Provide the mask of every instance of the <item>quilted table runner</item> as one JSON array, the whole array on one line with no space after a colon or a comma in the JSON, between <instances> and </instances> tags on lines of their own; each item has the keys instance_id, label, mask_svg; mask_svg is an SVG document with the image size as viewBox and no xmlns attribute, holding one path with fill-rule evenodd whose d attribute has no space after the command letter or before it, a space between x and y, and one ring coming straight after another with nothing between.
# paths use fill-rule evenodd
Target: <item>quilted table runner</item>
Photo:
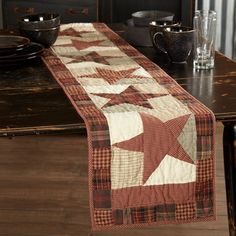
<instances>
[{"instance_id":1,"label":"quilted table runner","mask_svg":"<svg viewBox=\"0 0 236 236\"><path fill-rule=\"evenodd\" d=\"M173 223L182 223L215 219L214 161L214 131L215 119L213 113L189 94L161 69L140 53L102 23L74 23L61 26L59 37L53 47L44 54L43 59L46 64L86 124L88 136L89 154L89 187L92 230L101 230L113 228Z\"/></svg>"}]
</instances>

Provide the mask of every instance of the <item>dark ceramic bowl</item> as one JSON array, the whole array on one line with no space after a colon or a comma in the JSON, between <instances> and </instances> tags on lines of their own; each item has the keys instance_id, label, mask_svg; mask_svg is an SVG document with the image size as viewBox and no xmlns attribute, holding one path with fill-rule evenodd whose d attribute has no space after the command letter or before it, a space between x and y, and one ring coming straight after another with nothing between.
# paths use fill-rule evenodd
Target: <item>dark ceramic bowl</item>
<instances>
[{"instance_id":1,"label":"dark ceramic bowl","mask_svg":"<svg viewBox=\"0 0 236 236\"><path fill-rule=\"evenodd\" d=\"M58 27L60 24L60 15L56 13L38 13L40 14L26 15L22 17L21 17L18 23L19 25L19 29L29 30L42 29L48 29Z\"/></svg>"},{"instance_id":2,"label":"dark ceramic bowl","mask_svg":"<svg viewBox=\"0 0 236 236\"><path fill-rule=\"evenodd\" d=\"M39 43L45 46L45 47L49 47L54 44L58 36L59 30L60 27L58 25L57 27L46 29L35 29L33 30L19 29L21 35L28 38L33 42Z\"/></svg>"},{"instance_id":3,"label":"dark ceramic bowl","mask_svg":"<svg viewBox=\"0 0 236 236\"><path fill-rule=\"evenodd\" d=\"M146 26L148 27L150 22L155 21L173 21L174 15L173 13L164 11L153 10L149 10L147 11L139 11L132 14L132 17L135 25L138 26Z\"/></svg>"}]
</instances>

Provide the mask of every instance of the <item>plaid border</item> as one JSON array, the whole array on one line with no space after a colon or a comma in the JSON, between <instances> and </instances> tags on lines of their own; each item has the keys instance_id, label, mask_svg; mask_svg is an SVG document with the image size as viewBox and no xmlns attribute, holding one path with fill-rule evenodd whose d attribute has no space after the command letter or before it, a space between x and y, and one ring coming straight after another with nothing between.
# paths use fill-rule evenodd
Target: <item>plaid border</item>
<instances>
[{"instance_id":1,"label":"plaid border","mask_svg":"<svg viewBox=\"0 0 236 236\"><path fill-rule=\"evenodd\" d=\"M107 209L111 208L111 191L109 190L95 190L93 191L93 195L94 203L93 201L94 207L94 208L98 208L97 209L101 208L105 209L103 208L109 208Z\"/></svg>"},{"instance_id":2,"label":"plaid border","mask_svg":"<svg viewBox=\"0 0 236 236\"><path fill-rule=\"evenodd\" d=\"M176 207L176 220L182 221L186 221L191 219L195 219L196 217L196 208L195 203L186 203L184 204L177 204Z\"/></svg>"},{"instance_id":3,"label":"plaid border","mask_svg":"<svg viewBox=\"0 0 236 236\"><path fill-rule=\"evenodd\" d=\"M166 205L158 205L156 208L156 215L157 221L170 221L175 220L176 206L175 204L168 204Z\"/></svg>"},{"instance_id":4,"label":"plaid border","mask_svg":"<svg viewBox=\"0 0 236 236\"><path fill-rule=\"evenodd\" d=\"M94 213L94 217L96 225L101 226L110 226L114 224L112 211L110 210L95 210Z\"/></svg>"},{"instance_id":5,"label":"plaid border","mask_svg":"<svg viewBox=\"0 0 236 236\"><path fill-rule=\"evenodd\" d=\"M131 211L132 223L137 224L144 223L148 223L155 222L156 220L156 208L154 207L149 207L143 208L145 207L141 207L137 208L131 208Z\"/></svg>"},{"instance_id":6,"label":"plaid border","mask_svg":"<svg viewBox=\"0 0 236 236\"><path fill-rule=\"evenodd\" d=\"M124 214L123 210L114 210L113 213L114 224L117 225L121 225L125 223L124 220Z\"/></svg>"},{"instance_id":7,"label":"plaid border","mask_svg":"<svg viewBox=\"0 0 236 236\"><path fill-rule=\"evenodd\" d=\"M92 157L93 155L92 161L93 165L93 169L109 169L109 168L111 164L111 158L112 154L111 153L111 149L109 148L94 148L92 151Z\"/></svg>"},{"instance_id":8,"label":"plaid border","mask_svg":"<svg viewBox=\"0 0 236 236\"><path fill-rule=\"evenodd\" d=\"M93 180L92 178L93 188L95 190L110 190L111 188L111 180L110 169L102 169L98 170L93 170Z\"/></svg>"},{"instance_id":9,"label":"plaid border","mask_svg":"<svg viewBox=\"0 0 236 236\"><path fill-rule=\"evenodd\" d=\"M197 201L197 218L205 218L206 216L209 217L213 217L214 215L214 205L213 200L209 199L205 199L207 200Z\"/></svg>"},{"instance_id":10,"label":"plaid border","mask_svg":"<svg viewBox=\"0 0 236 236\"><path fill-rule=\"evenodd\" d=\"M214 166L213 159L204 159L206 160L202 160L198 161L197 166L198 164L197 173L197 182L202 182L208 180L210 180L214 178L214 170L213 172Z\"/></svg>"},{"instance_id":11,"label":"plaid border","mask_svg":"<svg viewBox=\"0 0 236 236\"><path fill-rule=\"evenodd\" d=\"M213 180L211 179L209 180L203 181L201 182L197 181L196 186L196 200L199 201L212 200L214 196L214 189Z\"/></svg>"},{"instance_id":12,"label":"plaid border","mask_svg":"<svg viewBox=\"0 0 236 236\"><path fill-rule=\"evenodd\" d=\"M142 67L161 85L173 96L187 106L195 114L197 133L197 152L198 156L197 169L197 177L195 193L196 201L193 203L173 204L139 207L128 209L112 209L111 202L111 176L110 172L111 162L111 156L109 131L106 119L102 112L96 108L91 100L79 83L61 61L49 49L44 53L43 59L57 80L74 103L75 107L87 122L89 134L91 159L89 168L90 176L90 192L92 189L92 206L91 211L93 215L93 226L95 229L109 226L120 225L141 225L146 223L171 222L184 222L200 218L205 219L214 215L214 167L213 163L214 149L214 145L212 139L214 132L214 119L210 111L184 91L176 82L161 69L129 45L102 23L94 23L93 25L97 31L103 34L117 46L118 48Z\"/></svg>"},{"instance_id":13,"label":"plaid border","mask_svg":"<svg viewBox=\"0 0 236 236\"><path fill-rule=\"evenodd\" d=\"M182 88L174 82L172 78L171 78L156 65L144 57L134 49L124 44L120 45L116 35L106 27L99 25L100 26L95 25L95 28L106 35L111 40L127 55L135 60L139 65L144 67L147 72L173 96L184 104L188 106L191 111L195 114L198 144L197 147L197 159L200 160L208 159L214 157L214 147L212 138L214 133L214 118L211 112L207 109L190 95ZM197 163L197 172L198 178L196 184L196 199L200 199L197 203L172 204L169 206L157 206L153 208L143 208L143 207L131 209L132 215L132 223L138 224L150 221L152 219L153 213L152 209L159 209L156 214L156 222L165 220L170 222L177 221L181 222L198 220L196 219L204 217L205 213L205 218L213 216L208 212L214 212L214 204L210 204L213 198L212 193L214 191L213 178L214 178L213 171L214 167L213 162L209 161L201 163L199 167ZM205 179L207 178L211 178L211 183L199 183L199 179ZM118 221L120 224L121 218L120 216ZM207 171L205 174L204 172L205 167ZM203 193L199 191L203 189Z\"/></svg>"}]
</instances>

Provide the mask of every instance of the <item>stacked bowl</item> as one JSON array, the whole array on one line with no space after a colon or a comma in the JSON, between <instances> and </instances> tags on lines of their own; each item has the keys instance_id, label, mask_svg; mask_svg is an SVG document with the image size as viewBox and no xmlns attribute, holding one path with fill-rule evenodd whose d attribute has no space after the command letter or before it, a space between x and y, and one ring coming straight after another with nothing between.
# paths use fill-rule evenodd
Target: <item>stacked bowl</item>
<instances>
[{"instance_id":1,"label":"stacked bowl","mask_svg":"<svg viewBox=\"0 0 236 236\"><path fill-rule=\"evenodd\" d=\"M27 62L30 60L37 58L43 53L44 49L43 45L34 42L30 42L30 40L29 39L15 34L15 32L7 30L0 30L0 67L3 67L15 65L21 65L21 63Z\"/></svg>"},{"instance_id":2,"label":"stacked bowl","mask_svg":"<svg viewBox=\"0 0 236 236\"><path fill-rule=\"evenodd\" d=\"M28 38L33 42L36 42L41 44L45 46L45 47L49 47L54 44L58 36L59 31L60 27L60 15L56 13L38 13L40 14L26 15L22 17L21 17L18 23L19 23L19 30L21 35Z\"/></svg>"},{"instance_id":3,"label":"stacked bowl","mask_svg":"<svg viewBox=\"0 0 236 236\"><path fill-rule=\"evenodd\" d=\"M132 14L132 18L136 26L148 26L150 22L155 21L173 21L174 15L173 13L164 11L152 10L144 10L146 11L141 11L135 12Z\"/></svg>"},{"instance_id":4,"label":"stacked bowl","mask_svg":"<svg viewBox=\"0 0 236 236\"><path fill-rule=\"evenodd\" d=\"M132 14L132 18L127 20L125 23L125 28L124 35L127 41L132 44L136 46L139 46L150 47L154 44L152 44L152 39L149 35L149 23L153 21L159 22L160 21L173 21L174 15L173 13L164 11L154 10L144 10L146 11L141 11L135 12Z\"/></svg>"}]
</instances>

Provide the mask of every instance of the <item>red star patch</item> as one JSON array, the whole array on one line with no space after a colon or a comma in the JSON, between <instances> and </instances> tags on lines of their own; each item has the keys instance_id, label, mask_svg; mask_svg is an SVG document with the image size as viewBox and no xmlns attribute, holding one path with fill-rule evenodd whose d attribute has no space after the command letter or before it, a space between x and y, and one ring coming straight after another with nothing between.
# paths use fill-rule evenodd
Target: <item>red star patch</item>
<instances>
[{"instance_id":1,"label":"red star patch","mask_svg":"<svg viewBox=\"0 0 236 236\"><path fill-rule=\"evenodd\" d=\"M93 94L95 95L103 97L108 98L111 100L102 107L103 108L126 103L134 105L142 106L148 108L153 109L153 108L149 102L148 99L150 98L163 96L165 94L147 94L142 93L136 89L132 86L129 86L129 87L119 94L111 94L105 93Z\"/></svg>"},{"instance_id":2,"label":"red star patch","mask_svg":"<svg viewBox=\"0 0 236 236\"><path fill-rule=\"evenodd\" d=\"M139 78L144 79L149 77L140 76L136 75L132 75L132 73L138 69L140 68L135 68L124 70L115 71L110 69L98 68L96 68L97 73L88 75L81 76L81 77L98 78L102 78L108 82L110 84L114 84L118 81L125 78Z\"/></svg>"},{"instance_id":3,"label":"red star patch","mask_svg":"<svg viewBox=\"0 0 236 236\"><path fill-rule=\"evenodd\" d=\"M76 31L76 30L72 28L68 28L68 29L63 30L58 34L61 36L67 36L78 37L82 37L81 35L85 33L88 33L92 31Z\"/></svg>"},{"instance_id":4,"label":"red star patch","mask_svg":"<svg viewBox=\"0 0 236 236\"><path fill-rule=\"evenodd\" d=\"M80 50L85 49L89 47L95 46L99 46L100 43L104 42L104 40L99 40L88 42L77 40L72 39L71 42L72 40L72 44L76 49Z\"/></svg>"},{"instance_id":5,"label":"red star patch","mask_svg":"<svg viewBox=\"0 0 236 236\"><path fill-rule=\"evenodd\" d=\"M78 50L82 50L93 46L100 46L98 45L102 42L104 42L104 40L99 40L88 42L72 39L71 40L72 43L70 44L56 45L54 46L58 46L62 47L60 46L69 47L74 47Z\"/></svg>"},{"instance_id":6,"label":"red star patch","mask_svg":"<svg viewBox=\"0 0 236 236\"><path fill-rule=\"evenodd\" d=\"M101 56L96 52L93 52L89 53L87 55L81 56L71 55L73 56L65 56L73 59L73 60L67 64L78 62L89 61L91 61L103 64L109 65L109 63L106 59L112 58L116 58L118 57L106 56Z\"/></svg>"},{"instance_id":7,"label":"red star patch","mask_svg":"<svg viewBox=\"0 0 236 236\"><path fill-rule=\"evenodd\" d=\"M144 184L150 176L159 165L163 159L166 155L170 155L180 160L193 164L192 160L179 143L177 139L181 133L185 125L188 120L190 115L182 116L168 121L164 123L159 119L150 115L144 113L140 113L143 123L144 133L138 135L134 137L129 140L114 144L114 146L131 151L135 151L144 152L144 169L143 178Z\"/></svg>"}]
</instances>

